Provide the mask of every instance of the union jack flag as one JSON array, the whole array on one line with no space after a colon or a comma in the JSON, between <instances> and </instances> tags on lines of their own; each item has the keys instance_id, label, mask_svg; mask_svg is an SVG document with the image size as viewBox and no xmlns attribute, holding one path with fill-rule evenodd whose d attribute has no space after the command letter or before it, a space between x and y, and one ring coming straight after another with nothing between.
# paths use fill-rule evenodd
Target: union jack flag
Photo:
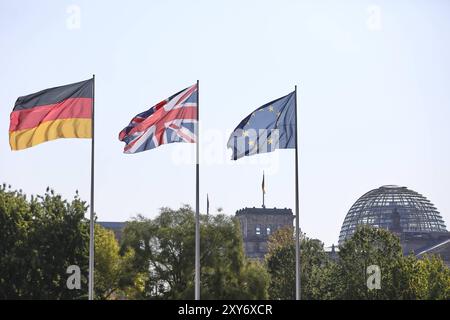
<instances>
[{"instance_id":1,"label":"union jack flag","mask_svg":"<svg viewBox=\"0 0 450 320\"><path fill-rule=\"evenodd\" d=\"M160 102L148 110L137 115L132 119L128 126L123 129L119 134L119 140L125 142L124 153L132 154L155 148L163 144L178 142L196 143L197 113L197 84L183 90Z\"/></svg>"}]
</instances>

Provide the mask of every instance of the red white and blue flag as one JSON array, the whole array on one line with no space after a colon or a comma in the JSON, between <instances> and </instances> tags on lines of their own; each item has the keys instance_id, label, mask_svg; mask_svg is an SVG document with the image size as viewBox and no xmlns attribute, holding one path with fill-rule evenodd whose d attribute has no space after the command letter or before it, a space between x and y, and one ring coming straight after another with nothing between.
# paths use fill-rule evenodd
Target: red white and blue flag
<instances>
[{"instance_id":1,"label":"red white and blue flag","mask_svg":"<svg viewBox=\"0 0 450 320\"><path fill-rule=\"evenodd\" d=\"M196 84L175 94L152 107L148 110L137 115L132 119L128 126L123 129L119 134L119 140L125 142L124 153L136 153L155 148L163 144L179 142L196 143L197 113L197 86Z\"/></svg>"}]
</instances>

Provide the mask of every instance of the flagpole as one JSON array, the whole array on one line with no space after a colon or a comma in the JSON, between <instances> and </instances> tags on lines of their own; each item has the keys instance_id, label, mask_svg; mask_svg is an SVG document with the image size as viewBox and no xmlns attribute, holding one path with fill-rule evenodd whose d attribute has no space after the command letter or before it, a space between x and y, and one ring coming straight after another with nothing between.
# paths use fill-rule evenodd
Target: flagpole
<instances>
[{"instance_id":1,"label":"flagpole","mask_svg":"<svg viewBox=\"0 0 450 320\"><path fill-rule=\"evenodd\" d=\"M94 300L94 153L95 147L94 122L95 90L95 74L93 75L92 100L92 114L91 131L92 135L91 144L91 182L90 215L90 227L89 250L89 277L88 292L89 300Z\"/></svg>"},{"instance_id":2,"label":"flagpole","mask_svg":"<svg viewBox=\"0 0 450 320\"><path fill-rule=\"evenodd\" d=\"M265 208L265 181L264 172L263 170L263 175L262 190L262 208Z\"/></svg>"},{"instance_id":3,"label":"flagpole","mask_svg":"<svg viewBox=\"0 0 450 320\"><path fill-rule=\"evenodd\" d=\"M200 300L200 233L199 200L199 140L200 142L199 135L199 80L197 80L197 116L196 153L196 202L195 225L195 300Z\"/></svg>"},{"instance_id":4,"label":"flagpole","mask_svg":"<svg viewBox=\"0 0 450 320\"><path fill-rule=\"evenodd\" d=\"M300 239L299 216L299 192L298 169L298 136L297 131L298 127L297 110L297 85L295 85L295 238L296 260L296 300L301 300L301 277L300 279L301 274L300 253Z\"/></svg>"}]
</instances>

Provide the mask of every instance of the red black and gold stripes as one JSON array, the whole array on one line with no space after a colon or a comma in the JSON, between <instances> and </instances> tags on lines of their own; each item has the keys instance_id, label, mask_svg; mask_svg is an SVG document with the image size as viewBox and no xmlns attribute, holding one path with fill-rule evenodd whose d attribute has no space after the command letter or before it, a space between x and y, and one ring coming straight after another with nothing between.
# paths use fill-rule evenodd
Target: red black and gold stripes
<instances>
[{"instance_id":1,"label":"red black and gold stripes","mask_svg":"<svg viewBox=\"0 0 450 320\"><path fill-rule=\"evenodd\" d=\"M25 96L19 97L16 102L10 117L10 124L9 133L10 145L12 150L19 150L31 147L44 142L60 138L92 138L93 78L85 81L48 89Z\"/></svg>"}]
</instances>

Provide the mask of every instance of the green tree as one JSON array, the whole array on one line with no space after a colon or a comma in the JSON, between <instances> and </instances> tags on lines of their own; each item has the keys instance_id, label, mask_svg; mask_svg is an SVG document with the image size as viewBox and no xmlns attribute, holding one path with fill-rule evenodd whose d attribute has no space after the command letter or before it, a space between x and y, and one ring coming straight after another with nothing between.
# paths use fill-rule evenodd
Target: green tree
<instances>
[{"instance_id":1,"label":"green tree","mask_svg":"<svg viewBox=\"0 0 450 320\"><path fill-rule=\"evenodd\" d=\"M270 277L263 263L256 261L247 261L243 271L241 275L241 293L243 293L239 298L246 299L265 300L269 298L268 289ZM236 298L235 296L230 298Z\"/></svg>"},{"instance_id":2,"label":"green tree","mask_svg":"<svg viewBox=\"0 0 450 320\"><path fill-rule=\"evenodd\" d=\"M327 261L326 263L320 266L318 265L313 267L311 271L311 275L307 290L308 290L310 298L314 300L330 300L337 299L338 293L343 292L343 283L341 280L340 282L338 264L331 261Z\"/></svg>"},{"instance_id":3,"label":"green tree","mask_svg":"<svg viewBox=\"0 0 450 320\"><path fill-rule=\"evenodd\" d=\"M265 258L267 269L270 275L270 279L269 294L271 299L295 299L295 285L296 281L295 268L295 240L294 231L292 227L278 229L269 239L268 246L268 253ZM323 248L323 244L319 240L302 237L300 244L301 278L301 293L303 299L312 299L309 289L311 275L315 266L321 266L327 262L327 256Z\"/></svg>"},{"instance_id":4,"label":"green tree","mask_svg":"<svg viewBox=\"0 0 450 320\"><path fill-rule=\"evenodd\" d=\"M450 271L439 257L435 256L419 259L412 255L404 257L402 251L398 237L386 230L367 226L363 226L358 228L354 235L340 247L339 258L335 263L330 261L321 267L317 266L313 268L310 284L311 298L316 299L436 299L450 299ZM381 274L380 289L369 289L367 285L367 268L370 264L379 266Z\"/></svg>"},{"instance_id":5,"label":"green tree","mask_svg":"<svg viewBox=\"0 0 450 320\"><path fill-rule=\"evenodd\" d=\"M397 298L410 300L415 299L446 300L450 299L450 269L444 263L440 257L434 256L426 256L419 260L415 256L411 255L400 259L395 275L394 282L397 289Z\"/></svg>"},{"instance_id":6,"label":"green tree","mask_svg":"<svg viewBox=\"0 0 450 320\"><path fill-rule=\"evenodd\" d=\"M52 190L48 190L43 196L32 197L28 202L23 192L11 190L4 185L0 189L0 297L6 299L77 299L85 297L84 292L77 290L68 290L66 285L67 277L66 271L68 266L77 265L83 270L87 270L88 260L88 224L84 217L87 207L77 194L71 202L64 200ZM82 285L86 288L86 277L82 277Z\"/></svg>"},{"instance_id":7,"label":"green tree","mask_svg":"<svg viewBox=\"0 0 450 320\"><path fill-rule=\"evenodd\" d=\"M0 299L19 299L27 284L27 280L25 276L29 267L27 259L27 239L32 219L29 203L26 201L26 197L21 192L15 191L3 184L0 188ZM22 255L22 259L18 258Z\"/></svg>"},{"instance_id":8,"label":"green tree","mask_svg":"<svg viewBox=\"0 0 450 320\"><path fill-rule=\"evenodd\" d=\"M132 261L134 258L134 252L130 247L121 255L119 244L114 235L113 231L104 228L96 223L95 228L95 294L97 299L125 298L128 287L135 285L136 277L133 272L132 265Z\"/></svg>"},{"instance_id":9,"label":"green tree","mask_svg":"<svg viewBox=\"0 0 450 320\"><path fill-rule=\"evenodd\" d=\"M154 219L149 219L139 216L128 224L124 232L122 249L132 248L135 252L133 263L136 274L145 275L143 288L140 298L155 299L192 299L194 295L195 221L192 209L188 205L176 210L168 208L162 208L159 215ZM268 277L261 266L247 262L244 257L242 241L238 222L227 216L221 214L212 216L201 215L201 287L203 299L237 299L268 298L264 295Z\"/></svg>"},{"instance_id":10,"label":"green tree","mask_svg":"<svg viewBox=\"0 0 450 320\"><path fill-rule=\"evenodd\" d=\"M363 226L358 228L354 235L340 247L338 267L339 273L339 277L343 282L340 288L342 292L337 292L337 298L344 299L392 299L395 295L395 286L393 285L394 273L399 261L403 256L399 238L389 231L379 228L374 228L367 226ZM367 266L376 265L381 269L381 290L369 290L367 284Z\"/></svg>"},{"instance_id":11,"label":"green tree","mask_svg":"<svg viewBox=\"0 0 450 320\"><path fill-rule=\"evenodd\" d=\"M420 299L427 299L427 275L423 267L423 263L414 256L410 255L399 260L397 269L394 275L394 283L398 290L399 294L398 298L401 299L411 300Z\"/></svg>"},{"instance_id":12,"label":"green tree","mask_svg":"<svg viewBox=\"0 0 450 320\"><path fill-rule=\"evenodd\" d=\"M423 259L420 260L421 265L425 272L427 276L427 299L438 300L450 300L450 270L445 264L441 258L435 255L427 256Z\"/></svg>"}]
</instances>

